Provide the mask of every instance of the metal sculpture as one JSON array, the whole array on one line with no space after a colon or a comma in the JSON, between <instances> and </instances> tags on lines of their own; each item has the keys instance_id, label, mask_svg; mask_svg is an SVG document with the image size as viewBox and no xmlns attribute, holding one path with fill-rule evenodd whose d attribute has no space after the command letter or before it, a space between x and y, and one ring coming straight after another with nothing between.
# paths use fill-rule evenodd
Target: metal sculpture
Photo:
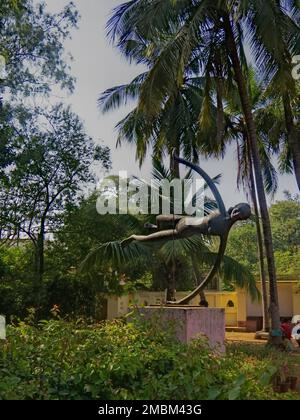
<instances>
[{"instance_id":1,"label":"metal sculpture","mask_svg":"<svg viewBox=\"0 0 300 420\"><path fill-rule=\"evenodd\" d=\"M212 212L208 215L204 217L192 217L173 215L160 215L156 217L157 225L150 226L158 229L158 231L152 234L143 236L141 235L133 235L121 242L123 248L134 241L149 243L154 242L170 240L176 240L196 235L216 236L220 238L219 248L215 263L206 277L191 293L182 299L172 302L167 302L173 305L181 305L186 304L200 293L216 275L220 267L226 249L227 241L230 229L237 221L246 220L251 216L251 209L248 203L241 203L233 206L227 212L222 198L214 182L204 170L198 166L184 159L174 156L174 159L180 163L185 165L199 174L205 181L211 190L218 207L218 210Z\"/></svg>"}]
</instances>

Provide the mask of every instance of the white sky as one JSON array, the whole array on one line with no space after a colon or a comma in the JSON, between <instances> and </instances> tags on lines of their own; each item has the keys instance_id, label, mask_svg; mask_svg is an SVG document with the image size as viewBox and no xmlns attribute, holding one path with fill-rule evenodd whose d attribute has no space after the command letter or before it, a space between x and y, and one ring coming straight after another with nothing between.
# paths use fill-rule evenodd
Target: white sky
<instances>
[{"instance_id":1,"label":"white sky","mask_svg":"<svg viewBox=\"0 0 300 420\"><path fill-rule=\"evenodd\" d=\"M140 171L138 165L135 161L135 148L125 144L120 148L115 149L117 134L114 128L117 122L121 120L129 111L130 107L124 108L102 115L97 107L97 100L101 92L113 86L129 82L144 69L134 65L129 65L114 47L110 45L105 35L105 25L112 9L126 0L72 0L79 10L81 17L79 24L79 29L73 32L72 40L66 43L66 51L70 52L74 58L72 65L72 73L77 79L76 88L74 94L68 97L64 94L62 100L72 105L74 111L83 119L87 132L97 142L103 142L111 148L113 164L113 174L123 169L130 175L149 177L151 169L151 161L149 157ZM211 177L222 174L222 180L219 188L227 207L246 199L236 188L236 177L237 161L233 150L229 150L224 160L211 159L201 164ZM282 192L286 189L293 193L298 193L295 177L286 175L279 178L279 191L274 199L281 199L283 196ZM68 1L66 0L46 0L49 10L58 12Z\"/></svg>"}]
</instances>

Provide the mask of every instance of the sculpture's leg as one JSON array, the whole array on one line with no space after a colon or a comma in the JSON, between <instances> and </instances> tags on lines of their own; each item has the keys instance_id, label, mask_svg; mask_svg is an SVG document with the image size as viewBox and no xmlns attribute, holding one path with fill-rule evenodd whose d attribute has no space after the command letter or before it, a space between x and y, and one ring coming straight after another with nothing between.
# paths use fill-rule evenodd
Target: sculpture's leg
<instances>
[{"instance_id":1,"label":"sculpture's leg","mask_svg":"<svg viewBox=\"0 0 300 420\"><path fill-rule=\"evenodd\" d=\"M156 218L156 225L155 225L151 223L145 223L144 227L153 229L162 230L175 229L176 226L178 222L184 216L174 215L158 215Z\"/></svg>"},{"instance_id":2,"label":"sculpture's leg","mask_svg":"<svg viewBox=\"0 0 300 420\"><path fill-rule=\"evenodd\" d=\"M169 230L165 230L161 231L148 235L133 235L128 238L123 240L121 243L122 247L128 246L131 242L135 241L149 243L155 242L164 241L175 239L179 239L181 236L176 229L173 229Z\"/></svg>"}]
</instances>

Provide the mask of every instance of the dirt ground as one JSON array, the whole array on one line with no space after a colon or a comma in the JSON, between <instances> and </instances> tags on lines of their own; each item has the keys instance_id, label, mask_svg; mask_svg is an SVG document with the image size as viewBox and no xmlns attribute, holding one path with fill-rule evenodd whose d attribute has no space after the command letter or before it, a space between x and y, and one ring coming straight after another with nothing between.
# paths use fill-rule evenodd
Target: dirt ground
<instances>
[{"instance_id":1,"label":"dirt ground","mask_svg":"<svg viewBox=\"0 0 300 420\"><path fill-rule=\"evenodd\" d=\"M255 339L255 333L243 332L226 332L225 336L227 341L230 342L242 342L260 345L262 345L266 344L266 340L260 339ZM290 354L291 356L295 361L294 370L293 375L298 377L298 381L296 390L300 395L300 348L294 352Z\"/></svg>"},{"instance_id":2,"label":"dirt ground","mask_svg":"<svg viewBox=\"0 0 300 420\"><path fill-rule=\"evenodd\" d=\"M256 339L255 337L255 333L253 332L228 332L226 331L225 337L227 341L248 342L250 342L256 344L266 344L266 339ZM300 356L300 347L296 348L294 353L292 353Z\"/></svg>"}]
</instances>

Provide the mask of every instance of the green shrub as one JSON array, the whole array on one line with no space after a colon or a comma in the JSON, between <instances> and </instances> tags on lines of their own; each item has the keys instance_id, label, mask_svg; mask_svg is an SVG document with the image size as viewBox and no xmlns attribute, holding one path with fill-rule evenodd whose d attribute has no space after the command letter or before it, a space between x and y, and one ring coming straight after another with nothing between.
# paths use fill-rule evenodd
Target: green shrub
<instances>
[{"instance_id":1,"label":"green shrub","mask_svg":"<svg viewBox=\"0 0 300 420\"><path fill-rule=\"evenodd\" d=\"M269 350L246 349L238 346L229 346L227 354L222 357L212 353L203 339L194 340L190 345L180 344L154 327L144 326L121 321L107 322L96 325L86 325L82 322L72 323L61 320L41 321L36 327L21 322L18 326L8 326L8 340L0 345L0 399L147 399L259 399L296 398L295 394L274 394L270 382L284 360L280 353Z\"/></svg>"}]
</instances>

